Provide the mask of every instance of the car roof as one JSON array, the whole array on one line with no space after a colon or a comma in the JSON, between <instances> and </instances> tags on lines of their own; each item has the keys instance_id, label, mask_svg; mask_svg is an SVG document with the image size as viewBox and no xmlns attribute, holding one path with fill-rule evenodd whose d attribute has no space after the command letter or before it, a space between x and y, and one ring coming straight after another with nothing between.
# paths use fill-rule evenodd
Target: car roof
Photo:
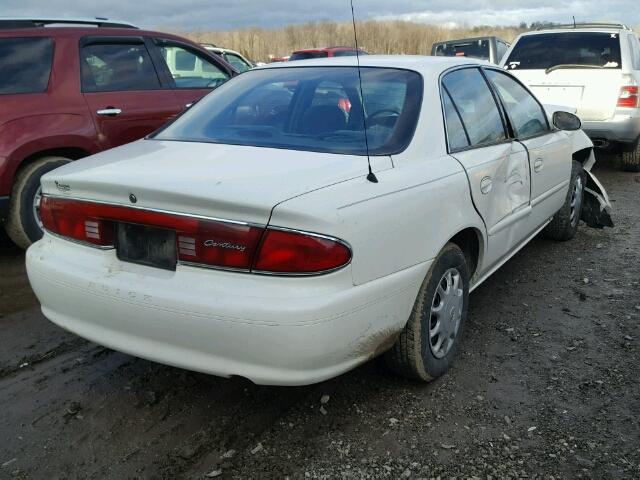
<instances>
[{"instance_id":1,"label":"car roof","mask_svg":"<svg viewBox=\"0 0 640 480\"><path fill-rule=\"evenodd\" d=\"M275 68L330 67L328 66L371 67L393 68L418 71L423 72L440 72L457 66L470 65L497 66L487 61L465 57L444 57L409 55L364 55L360 56L337 57L273 63L258 68L255 70Z\"/></svg>"},{"instance_id":2,"label":"car roof","mask_svg":"<svg viewBox=\"0 0 640 480\"><path fill-rule=\"evenodd\" d=\"M348 51L352 50L355 51L356 49L355 47L345 46L334 46L332 47L324 47L312 48L300 49L293 52L293 53L316 52L323 52L344 51Z\"/></svg>"},{"instance_id":3,"label":"car roof","mask_svg":"<svg viewBox=\"0 0 640 480\"><path fill-rule=\"evenodd\" d=\"M473 37L447 40L438 42L434 42L434 45L445 44L450 43L465 42L481 40L495 39L501 41L505 43L510 43L505 40L499 37L495 36L481 36L479 37Z\"/></svg>"},{"instance_id":4,"label":"car roof","mask_svg":"<svg viewBox=\"0 0 640 480\"><path fill-rule=\"evenodd\" d=\"M584 27L583 27L577 26L576 28L572 27L562 28L551 28L521 33L520 36L541 35L545 34L580 33L618 33L629 30L625 28L621 28L613 26Z\"/></svg>"}]
</instances>

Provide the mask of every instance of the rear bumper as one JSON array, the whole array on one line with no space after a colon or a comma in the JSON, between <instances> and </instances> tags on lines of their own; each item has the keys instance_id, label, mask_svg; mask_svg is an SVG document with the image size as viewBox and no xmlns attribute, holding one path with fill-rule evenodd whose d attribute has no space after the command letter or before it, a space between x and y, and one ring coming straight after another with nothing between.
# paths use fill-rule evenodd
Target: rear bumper
<instances>
[{"instance_id":1,"label":"rear bumper","mask_svg":"<svg viewBox=\"0 0 640 480\"><path fill-rule=\"evenodd\" d=\"M605 121L586 121L582 122L582 130L592 139L602 139L612 142L631 143L635 143L640 136L640 111L633 114L616 114L612 119Z\"/></svg>"},{"instance_id":2,"label":"rear bumper","mask_svg":"<svg viewBox=\"0 0 640 480\"><path fill-rule=\"evenodd\" d=\"M7 196L0 196L0 222L4 222L7 217L9 210L9 197Z\"/></svg>"},{"instance_id":3,"label":"rear bumper","mask_svg":"<svg viewBox=\"0 0 640 480\"><path fill-rule=\"evenodd\" d=\"M315 383L341 374L390 347L408 318L420 285L429 265L425 263L360 286L353 286L350 267L326 276L302 278L269 277L180 266L173 272L120 262L113 251L104 251L71 243L46 234L44 238L29 248L26 261L30 282L41 304L44 315L56 324L85 338L113 349L165 364L221 376L243 376L259 384L295 385Z\"/></svg>"}]
</instances>

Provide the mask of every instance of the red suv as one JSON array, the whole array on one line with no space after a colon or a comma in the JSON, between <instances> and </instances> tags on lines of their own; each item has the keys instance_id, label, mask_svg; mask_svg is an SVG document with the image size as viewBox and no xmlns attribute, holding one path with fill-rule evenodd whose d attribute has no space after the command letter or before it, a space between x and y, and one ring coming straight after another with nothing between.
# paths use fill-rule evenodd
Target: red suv
<instances>
[{"instance_id":1,"label":"red suv","mask_svg":"<svg viewBox=\"0 0 640 480\"><path fill-rule=\"evenodd\" d=\"M15 243L24 248L42 236L39 214L40 178L43 174L65 163L141 138L155 130L236 73L232 66L195 43L173 35L140 30L130 24L110 22L103 20L2 20L0 27L0 217L4 222L7 233Z\"/></svg>"},{"instance_id":2,"label":"red suv","mask_svg":"<svg viewBox=\"0 0 640 480\"><path fill-rule=\"evenodd\" d=\"M289 61L310 59L325 58L344 56L355 56L356 54L363 55L367 55L366 51L359 49L357 50L352 47L338 46L336 47L320 48L299 50L292 53L289 58Z\"/></svg>"}]
</instances>

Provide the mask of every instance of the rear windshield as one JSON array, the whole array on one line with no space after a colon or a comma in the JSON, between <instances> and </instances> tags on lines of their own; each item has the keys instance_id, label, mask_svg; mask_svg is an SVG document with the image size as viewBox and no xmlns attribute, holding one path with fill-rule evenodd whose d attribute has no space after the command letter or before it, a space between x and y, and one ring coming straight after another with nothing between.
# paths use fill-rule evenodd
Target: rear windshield
<instances>
[{"instance_id":1,"label":"rear windshield","mask_svg":"<svg viewBox=\"0 0 640 480\"><path fill-rule=\"evenodd\" d=\"M413 137L422 99L422 77L416 72L386 68L361 68L364 109L360 94L358 69L354 67L292 67L249 71L233 79L210 94L154 137L160 140L190 141L266 147L359 155L367 155L367 143L371 155L391 155L404 150Z\"/></svg>"},{"instance_id":2,"label":"rear windshield","mask_svg":"<svg viewBox=\"0 0 640 480\"><path fill-rule=\"evenodd\" d=\"M291 55L289 59L290 61L299 60L311 59L324 58L328 58L328 52L318 51L316 52L296 52Z\"/></svg>"},{"instance_id":3,"label":"rear windshield","mask_svg":"<svg viewBox=\"0 0 640 480\"><path fill-rule=\"evenodd\" d=\"M438 44L435 47L433 54L436 56L447 56L452 57L456 56L465 57L469 57L487 60L490 60L490 44L489 40L483 40L464 41L454 41Z\"/></svg>"},{"instance_id":4,"label":"rear windshield","mask_svg":"<svg viewBox=\"0 0 640 480\"><path fill-rule=\"evenodd\" d=\"M10 39L0 39L0 94L42 93L47 89L51 70L53 55L53 41L49 38L12 38Z\"/></svg>"},{"instance_id":5,"label":"rear windshield","mask_svg":"<svg viewBox=\"0 0 640 480\"><path fill-rule=\"evenodd\" d=\"M522 37L518 40L508 58L506 65L508 69L528 70L533 69L540 69L545 70L557 66L564 66L606 68L621 68L621 60L619 35L615 33L583 32L567 32L563 33L551 33L528 35Z\"/></svg>"}]
</instances>

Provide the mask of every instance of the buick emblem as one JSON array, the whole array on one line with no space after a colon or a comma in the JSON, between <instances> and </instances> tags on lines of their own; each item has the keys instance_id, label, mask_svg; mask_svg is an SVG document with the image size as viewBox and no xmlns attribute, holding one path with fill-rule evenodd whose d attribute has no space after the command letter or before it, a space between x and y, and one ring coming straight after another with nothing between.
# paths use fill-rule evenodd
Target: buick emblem
<instances>
[{"instance_id":1,"label":"buick emblem","mask_svg":"<svg viewBox=\"0 0 640 480\"><path fill-rule=\"evenodd\" d=\"M137 197L132 193L129 194L129 199L131 203L136 203L137 201Z\"/></svg>"},{"instance_id":2,"label":"buick emblem","mask_svg":"<svg viewBox=\"0 0 640 480\"><path fill-rule=\"evenodd\" d=\"M54 182L58 190L62 192L68 192L72 189L71 188L69 185L60 183L57 181Z\"/></svg>"}]
</instances>

